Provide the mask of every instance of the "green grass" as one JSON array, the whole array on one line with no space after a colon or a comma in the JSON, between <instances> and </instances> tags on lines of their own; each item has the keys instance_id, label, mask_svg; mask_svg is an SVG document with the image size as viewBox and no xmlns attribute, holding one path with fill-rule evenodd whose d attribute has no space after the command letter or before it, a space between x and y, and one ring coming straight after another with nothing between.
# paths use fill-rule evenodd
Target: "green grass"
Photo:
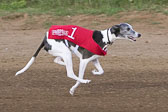
<instances>
[{"instance_id":1,"label":"green grass","mask_svg":"<svg viewBox=\"0 0 168 112\"><path fill-rule=\"evenodd\" d=\"M1 10L0 11L0 16L5 16L10 14L12 12Z\"/></svg>"},{"instance_id":2,"label":"green grass","mask_svg":"<svg viewBox=\"0 0 168 112\"><path fill-rule=\"evenodd\" d=\"M166 9L162 12L166 15L168 15L168 9Z\"/></svg>"},{"instance_id":3,"label":"green grass","mask_svg":"<svg viewBox=\"0 0 168 112\"><path fill-rule=\"evenodd\" d=\"M153 25L157 25L162 23L160 22L158 22L154 21L150 23Z\"/></svg>"},{"instance_id":4,"label":"green grass","mask_svg":"<svg viewBox=\"0 0 168 112\"><path fill-rule=\"evenodd\" d=\"M60 16L70 15L83 14L101 14L112 15L122 11L129 11L136 10L140 11L145 10L151 10L157 12L163 12L164 14L168 14L168 10L164 10L168 8L168 0L132 0L130 3L130 0L1 0L0 5L0 16L2 16L6 14L15 12L33 14L50 14Z\"/></svg>"}]
</instances>

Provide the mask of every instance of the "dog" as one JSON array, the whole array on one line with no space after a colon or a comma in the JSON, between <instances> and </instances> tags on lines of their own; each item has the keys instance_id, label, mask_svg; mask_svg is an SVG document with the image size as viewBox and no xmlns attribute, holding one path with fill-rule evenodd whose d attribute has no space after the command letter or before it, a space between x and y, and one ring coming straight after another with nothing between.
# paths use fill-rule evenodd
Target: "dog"
<instances>
[{"instance_id":1,"label":"dog","mask_svg":"<svg viewBox=\"0 0 168 112\"><path fill-rule=\"evenodd\" d=\"M58 29L52 29L47 32L40 46L25 67L16 73L16 76L26 71L33 63L40 50L44 47L45 50L50 54L56 57L53 61L58 64L63 65L66 67L67 75L67 77L71 78L75 80L76 80L76 84L70 89L69 93L73 96L76 89L80 84L81 83L88 83L92 80L84 79L83 79L86 66L87 66L88 62L93 62L94 65L96 69L95 69L91 72L95 75L100 75L104 73L104 71L99 62L98 58L102 56L106 55L107 49L108 46L112 44L115 40L122 39L129 40L134 42L137 38L141 37L141 34L135 31L130 24L126 23L122 23L113 26L107 29L98 31L98 30L93 31L89 30L84 31L85 33L82 33L75 36L85 36L86 36L83 40L87 40L87 38L86 33L90 31L90 39L94 41L93 44L91 43L88 49L81 45L81 46L76 44L76 43L72 42L74 38L76 38L74 35L76 34L78 30L78 26L75 26L71 25L71 30L69 34L68 33L69 31L63 29L62 27L67 26L65 25L62 26ZM79 75L78 77L74 74L72 60L72 53L74 53L80 60L79 71ZM55 39L51 37L49 37L49 35L56 36L63 36L59 39ZM100 52L94 52L94 50L92 50L92 46L93 47L97 49L97 47ZM68 38L61 38L65 36ZM82 44L86 42L81 42L81 44Z\"/></svg>"}]
</instances>

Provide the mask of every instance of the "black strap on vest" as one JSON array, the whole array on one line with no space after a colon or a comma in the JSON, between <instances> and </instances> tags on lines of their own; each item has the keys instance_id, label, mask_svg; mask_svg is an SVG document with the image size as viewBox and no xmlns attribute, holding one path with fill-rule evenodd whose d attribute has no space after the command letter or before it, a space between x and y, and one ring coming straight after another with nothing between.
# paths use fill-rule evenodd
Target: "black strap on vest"
<instances>
[{"instance_id":1,"label":"black strap on vest","mask_svg":"<svg viewBox=\"0 0 168 112\"><path fill-rule=\"evenodd\" d=\"M68 42L69 41L64 39L63 41L65 45L69 48L70 46Z\"/></svg>"}]
</instances>

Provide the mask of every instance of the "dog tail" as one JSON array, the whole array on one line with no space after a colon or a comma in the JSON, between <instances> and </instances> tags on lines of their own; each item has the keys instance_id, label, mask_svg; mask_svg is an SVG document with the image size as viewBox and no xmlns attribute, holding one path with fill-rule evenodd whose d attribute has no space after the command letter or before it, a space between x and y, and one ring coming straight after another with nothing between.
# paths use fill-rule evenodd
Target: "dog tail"
<instances>
[{"instance_id":1,"label":"dog tail","mask_svg":"<svg viewBox=\"0 0 168 112\"><path fill-rule=\"evenodd\" d=\"M45 37L41 44L33 56L23 69L22 69L15 74L15 76L16 76L24 72L32 65L35 60L36 57L40 51L44 46L45 42L44 44L46 37L45 35Z\"/></svg>"}]
</instances>

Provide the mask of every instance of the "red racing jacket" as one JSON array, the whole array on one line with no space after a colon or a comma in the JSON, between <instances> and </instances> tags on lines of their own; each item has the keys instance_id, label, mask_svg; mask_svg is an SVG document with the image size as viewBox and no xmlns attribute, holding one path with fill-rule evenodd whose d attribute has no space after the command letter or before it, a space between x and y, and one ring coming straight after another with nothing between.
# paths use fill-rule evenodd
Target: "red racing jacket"
<instances>
[{"instance_id":1,"label":"red racing jacket","mask_svg":"<svg viewBox=\"0 0 168 112\"><path fill-rule=\"evenodd\" d=\"M103 56L107 54L107 52L105 51L94 41L92 35L93 37L93 32L94 31L90 30L74 25L55 25L51 26L49 30L48 39L64 39L72 42L77 45L79 45L79 46L84 48L93 53L99 55L103 55Z\"/></svg>"}]
</instances>

